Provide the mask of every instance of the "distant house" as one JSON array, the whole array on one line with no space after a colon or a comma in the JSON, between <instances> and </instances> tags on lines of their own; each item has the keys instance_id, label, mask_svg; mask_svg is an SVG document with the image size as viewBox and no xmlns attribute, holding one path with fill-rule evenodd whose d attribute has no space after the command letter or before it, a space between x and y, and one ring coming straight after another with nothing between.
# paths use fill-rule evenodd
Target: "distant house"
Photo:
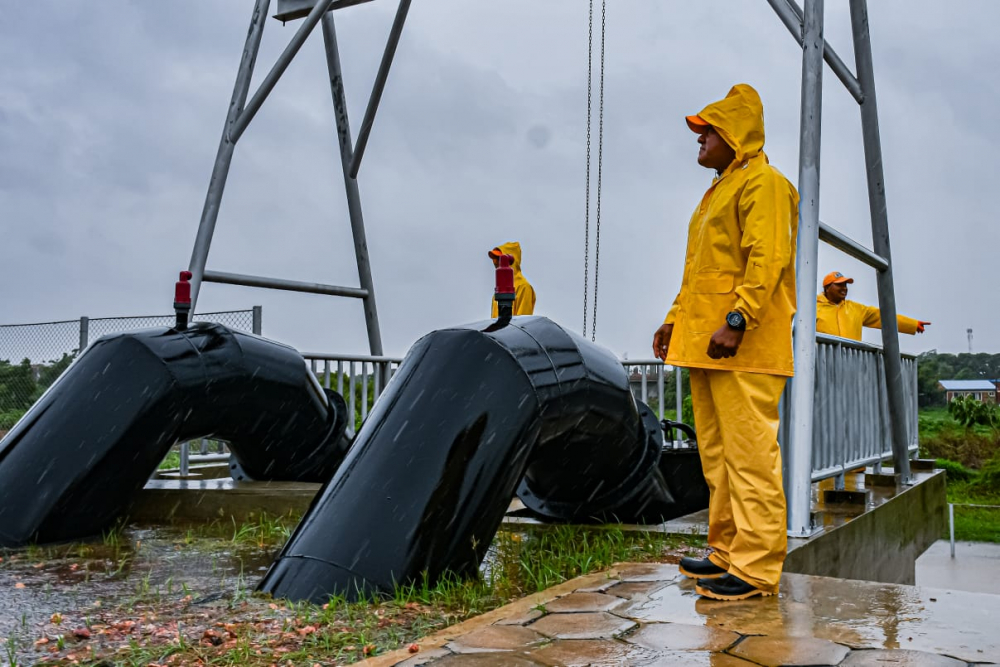
<instances>
[{"instance_id":1,"label":"distant house","mask_svg":"<svg viewBox=\"0 0 1000 667\"><path fill-rule=\"evenodd\" d=\"M962 396L970 396L979 401L996 404L997 386L994 382L987 380L941 380L937 385L946 392L946 401L949 403L955 398Z\"/></svg>"}]
</instances>

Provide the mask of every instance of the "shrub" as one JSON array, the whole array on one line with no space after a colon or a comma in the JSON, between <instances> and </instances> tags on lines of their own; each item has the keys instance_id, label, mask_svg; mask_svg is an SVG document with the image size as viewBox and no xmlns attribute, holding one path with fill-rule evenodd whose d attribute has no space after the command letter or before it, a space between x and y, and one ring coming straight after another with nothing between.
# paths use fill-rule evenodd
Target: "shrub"
<instances>
[{"instance_id":1,"label":"shrub","mask_svg":"<svg viewBox=\"0 0 1000 667\"><path fill-rule=\"evenodd\" d=\"M997 406L978 400L966 394L952 400L948 407L948 411L954 419L967 428L980 425L996 428L1000 425L1000 415L998 415Z\"/></svg>"},{"instance_id":2,"label":"shrub","mask_svg":"<svg viewBox=\"0 0 1000 667\"><path fill-rule=\"evenodd\" d=\"M983 466L976 480L970 484L970 490L983 494L1000 494L1000 451L997 451Z\"/></svg>"},{"instance_id":3,"label":"shrub","mask_svg":"<svg viewBox=\"0 0 1000 667\"><path fill-rule=\"evenodd\" d=\"M0 412L0 430L10 430L14 425L26 412L24 409L14 409Z\"/></svg>"},{"instance_id":4,"label":"shrub","mask_svg":"<svg viewBox=\"0 0 1000 667\"><path fill-rule=\"evenodd\" d=\"M958 432L942 431L938 435L921 439L920 452L922 458L946 459L957 462L968 468L979 469L1000 449L1000 442L996 433L988 435L972 432Z\"/></svg>"},{"instance_id":5,"label":"shrub","mask_svg":"<svg viewBox=\"0 0 1000 667\"><path fill-rule=\"evenodd\" d=\"M935 463L935 467L946 471L948 482L969 481L977 477L977 473L958 462L946 459L937 459Z\"/></svg>"}]
</instances>

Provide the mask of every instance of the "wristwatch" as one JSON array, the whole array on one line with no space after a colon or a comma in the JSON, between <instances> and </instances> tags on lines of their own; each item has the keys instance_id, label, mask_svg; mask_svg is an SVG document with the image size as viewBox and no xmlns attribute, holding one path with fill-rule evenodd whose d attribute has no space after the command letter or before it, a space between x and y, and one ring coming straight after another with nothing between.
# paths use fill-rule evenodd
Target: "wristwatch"
<instances>
[{"instance_id":1,"label":"wristwatch","mask_svg":"<svg viewBox=\"0 0 1000 667\"><path fill-rule=\"evenodd\" d=\"M745 331L746 327L746 320L742 314L737 311L732 311L726 315L726 322L728 326L736 330Z\"/></svg>"}]
</instances>

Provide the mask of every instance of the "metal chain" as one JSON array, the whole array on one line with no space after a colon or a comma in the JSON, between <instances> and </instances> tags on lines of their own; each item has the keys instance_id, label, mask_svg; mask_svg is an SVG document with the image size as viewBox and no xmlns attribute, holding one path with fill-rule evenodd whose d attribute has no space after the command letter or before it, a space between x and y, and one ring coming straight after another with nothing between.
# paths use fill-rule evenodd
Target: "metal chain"
<instances>
[{"instance_id":1,"label":"metal chain","mask_svg":"<svg viewBox=\"0 0 1000 667\"><path fill-rule=\"evenodd\" d=\"M589 291L589 224L590 200L591 150L592 82L593 56L593 0L590 0L589 7L588 65L587 90L586 157L586 184L585 207L585 238L584 271L583 320L582 335L586 337Z\"/></svg>"},{"instance_id":2,"label":"metal chain","mask_svg":"<svg viewBox=\"0 0 1000 667\"><path fill-rule=\"evenodd\" d=\"M592 328L591 340L596 342L596 328L598 297L598 287L600 244L601 203L602 185L603 143L604 99L605 57L606 13L606 0L602 0L601 51L600 60L599 105L598 154L597 197L596 201L595 222L596 229L595 250L594 294L593 309L591 318Z\"/></svg>"}]
</instances>

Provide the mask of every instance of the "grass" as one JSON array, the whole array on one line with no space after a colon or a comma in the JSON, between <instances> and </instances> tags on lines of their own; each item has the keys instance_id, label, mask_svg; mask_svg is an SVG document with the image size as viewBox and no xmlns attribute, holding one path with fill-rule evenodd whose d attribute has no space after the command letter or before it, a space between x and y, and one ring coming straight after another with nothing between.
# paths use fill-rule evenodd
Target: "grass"
<instances>
[{"instance_id":1,"label":"grass","mask_svg":"<svg viewBox=\"0 0 1000 667\"><path fill-rule=\"evenodd\" d=\"M18 645L36 651L20 664L66 665L75 663L141 665L210 664L214 665L343 664L402 647L437 630L580 575L604 569L619 561L673 562L705 545L701 537L625 532L619 527L556 526L519 533L500 531L490 546L482 576L470 580L446 574L433 584L426 578L397 586L392 596L351 602L338 596L321 605L276 600L251 592L256 580L239 579L208 604L198 601L205 591L190 590L183 582L152 580L154 572L128 532L110 531L99 543L46 549L22 550L13 556L20 564L11 566L10 551L3 565L43 574L31 564L52 557L99 553L101 561L130 545L131 576L115 600L104 599L105 605L79 611L59 610L58 622L25 631L37 633ZM263 516L241 524L216 523L187 531L176 538L179 550L203 549L213 539L216 551L245 547L276 549L286 540L297 518ZM6 648L10 654L19 646L12 641Z\"/></svg>"},{"instance_id":2,"label":"grass","mask_svg":"<svg viewBox=\"0 0 1000 667\"><path fill-rule=\"evenodd\" d=\"M1000 543L1000 454L993 456L979 471L970 469L954 461L938 459L935 465L947 471L947 501L954 504L955 528L955 536L956 540ZM991 506L997 507L972 507L968 505Z\"/></svg>"},{"instance_id":3,"label":"grass","mask_svg":"<svg viewBox=\"0 0 1000 667\"><path fill-rule=\"evenodd\" d=\"M158 469L162 470L167 469L176 469L180 467L180 452L172 449L167 454L161 463L159 464Z\"/></svg>"}]
</instances>

